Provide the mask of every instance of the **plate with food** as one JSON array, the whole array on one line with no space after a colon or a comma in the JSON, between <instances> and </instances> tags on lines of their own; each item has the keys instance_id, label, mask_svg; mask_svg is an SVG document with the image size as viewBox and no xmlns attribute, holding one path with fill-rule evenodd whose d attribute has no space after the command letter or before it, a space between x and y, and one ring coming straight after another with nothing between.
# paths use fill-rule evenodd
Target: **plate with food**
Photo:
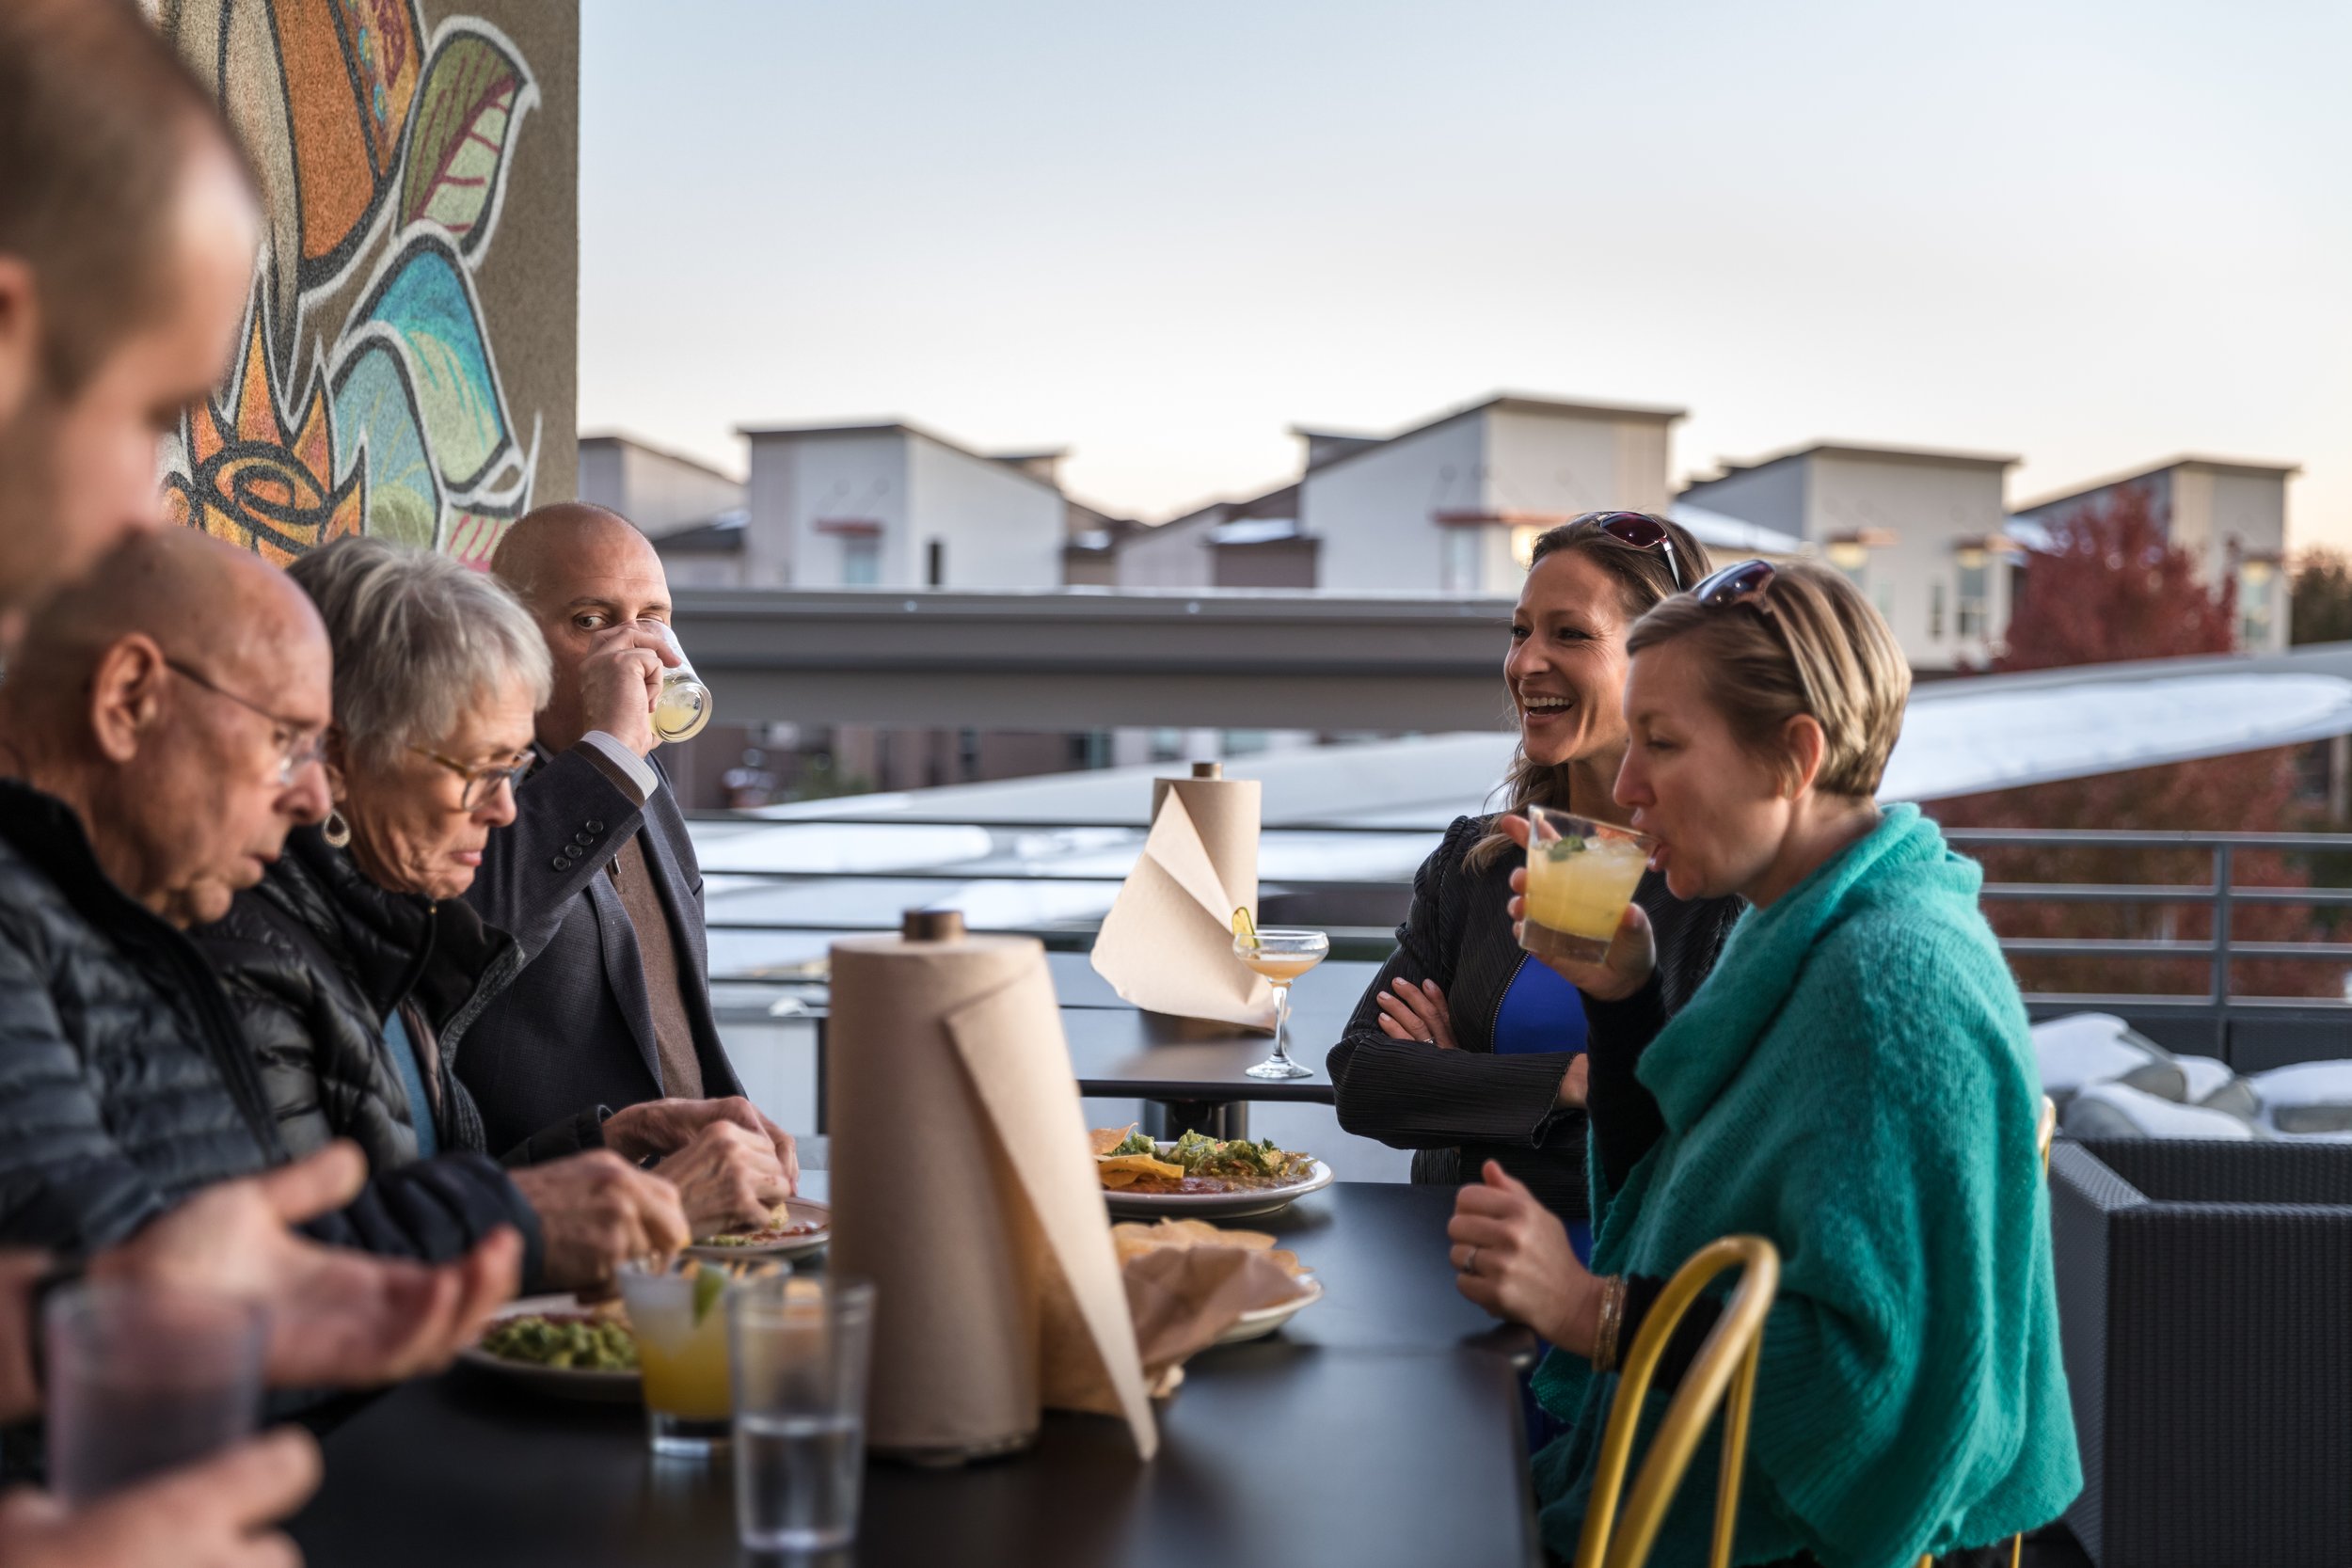
<instances>
[{"instance_id":1,"label":"plate with food","mask_svg":"<svg viewBox=\"0 0 2352 1568\"><path fill-rule=\"evenodd\" d=\"M831 1212L828 1204L795 1196L788 1198L772 1212L769 1225L757 1230L701 1238L684 1249L687 1255L715 1261L730 1261L752 1258L793 1259L823 1249L830 1242Z\"/></svg>"},{"instance_id":2,"label":"plate with food","mask_svg":"<svg viewBox=\"0 0 2352 1568\"><path fill-rule=\"evenodd\" d=\"M528 1386L561 1397L601 1402L635 1402L641 1395L636 1345L625 1313L617 1300L587 1308L566 1293L520 1298L500 1308L476 1343L459 1354L462 1362Z\"/></svg>"},{"instance_id":3,"label":"plate with food","mask_svg":"<svg viewBox=\"0 0 2352 1568\"><path fill-rule=\"evenodd\" d=\"M1121 1217L1241 1217L1277 1212L1298 1197L1330 1185L1335 1177L1327 1164L1307 1154L1279 1148L1270 1141L1219 1140L1190 1131L1175 1141L1155 1141L1131 1128L1097 1130L1090 1133L1098 1172L1111 1214Z\"/></svg>"}]
</instances>

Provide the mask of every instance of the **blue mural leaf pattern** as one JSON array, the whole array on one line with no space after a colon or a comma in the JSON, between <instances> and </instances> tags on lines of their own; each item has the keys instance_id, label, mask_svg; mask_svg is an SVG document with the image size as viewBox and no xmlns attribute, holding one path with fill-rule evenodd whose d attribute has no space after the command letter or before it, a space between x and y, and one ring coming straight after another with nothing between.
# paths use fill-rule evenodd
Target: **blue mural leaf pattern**
<instances>
[{"instance_id":1,"label":"blue mural leaf pattern","mask_svg":"<svg viewBox=\"0 0 2352 1568\"><path fill-rule=\"evenodd\" d=\"M513 447L511 429L478 311L464 268L446 240L429 231L416 234L359 311L360 323L381 325L403 341L422 433L440 481L451 491L464 495L489 475Z\"/></svg>"},{"instance_id":2,"label":"blue mural leaf pattern","mask_svg":"<svg viewBox=\"0 0 2352 1568\"><path fill-rule=\"evenodd\" d=\"M386 341L373 339L344 362L333 380L335 473L340 480L362 460L367 466L370 500L369 532L417 547L435 547L441 513L441 487L429 454L413 390L400 355Z\"/></svg>"}]
</instances>

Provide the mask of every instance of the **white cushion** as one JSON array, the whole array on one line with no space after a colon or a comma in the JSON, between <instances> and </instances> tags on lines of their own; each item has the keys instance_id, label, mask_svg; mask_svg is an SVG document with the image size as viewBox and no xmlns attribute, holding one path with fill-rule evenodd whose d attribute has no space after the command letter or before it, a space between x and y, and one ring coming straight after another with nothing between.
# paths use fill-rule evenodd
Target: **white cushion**
<instances>
[{"instance_id":1,"label":"white cushion","mask_svg":"<svg viewBox=\"0 0 2352 1568\"><path fill-rule=\"evenodd\" d=\"M2265 1118L2280 1132L2287 1133L2328 1133L2352 1132L2352 1061L2326 1061L2296 1064L2253 1076L2249 1082L2261 1099Z\"/></svg>"},{"instance_id":2,"label":"white cushion","mask_svg":"<svg viewBox=\"0 0 2352 1568\"><path fill-rule=\"evenodd\" d=\"M2102 1012L2072 1015L2032 1025L2031 1031L2043 1088L2062 1109L2075 1093L2091 1084L2118 1081L2171 1101L2185 1099L2188 1080L2168 1053L2130 1028L2122 1019Z\"/></svg>"},{"instance_id":3,"label":"white cushion","mask_svg":"<svg viewBox=\"0 0 2352 1568\"><path fill-rule=\"evenodd\" d=\"M2069 1136L2079 1139L2136 1137L2245 1141L2260 1137L2258 1130L2247 1120L2209 1107L2185 1104L2115 1082L2090 1085L2076 1093L2064 1114L2063 1126Z\"/></svg>"}]
</instances>

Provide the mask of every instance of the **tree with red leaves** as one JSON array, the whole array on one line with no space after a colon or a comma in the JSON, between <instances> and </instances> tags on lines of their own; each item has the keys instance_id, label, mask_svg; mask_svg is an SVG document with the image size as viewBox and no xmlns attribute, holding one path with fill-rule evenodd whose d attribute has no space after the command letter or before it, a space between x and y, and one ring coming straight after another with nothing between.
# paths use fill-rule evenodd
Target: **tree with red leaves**
<instances>
[{"instance_id":1,"label":"tree with red leaves","mask_svg":"<svg viewBox=\"0 0 2352 1568\"><path fill-rule=\"evenodd\" d=\"M2232 652L2235 646L2235 583L2228 582L2217 595L2199 582L2193 558L2171 544L2145 486L2133 485L2114 493L2104 505L2084 508L2061 518L2052 531L2051 549L2030 552L2003 652L1991 666L1997 671L2024 671L2122 660Z\"/></svg>"},{"instance_id":2,"label":"tree with red leaves","mask_svg":"<svg viewBox=\"0 0 2352 1568\"><path fill-rule=\"evenodd\" d=\"M2134 485L2058 520L2047 549L2030 552L1997 671L2006 672L2234 651L2234 584L2212 592L2199 580L2193 557L2171 543L2146 490ZM1930 808L1946 826L2087 829L2293 831L2307 826L2296 801L2293 752L2275 750L2102 775L1951 800ZM2003 936L2196 941L2210 933L2210 914L2203 905L2104 905L2054 901L1988 903L1988 912ZM2027 847L1983 852L1988 881L2209 884L2214 867L2206 852ZM2206 990L2210 973L2203 959L2017 957L2013 961L2027 990L2196 993ZM2328 964L2273 961L2237 963L2233 983L2239 994L2342 995L2344 975ZM2232 929L2240 941L2307 941L2326 934L2312 911L2293 906L2238 906ZM2239 853L2233 879L2240 886L2309 886L2309 867L2276 852Z\"/></svg>"}]
</instances>

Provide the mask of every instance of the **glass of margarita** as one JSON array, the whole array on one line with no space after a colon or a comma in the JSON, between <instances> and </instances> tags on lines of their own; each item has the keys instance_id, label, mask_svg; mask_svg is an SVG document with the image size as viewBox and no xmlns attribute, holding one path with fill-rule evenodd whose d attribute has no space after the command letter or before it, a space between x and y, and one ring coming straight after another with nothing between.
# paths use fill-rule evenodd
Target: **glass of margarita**
<instances>
[{"instance_id":1,"label":"glass of margarita","mask_svg":"<svg viewBox=\"0 0 2352 1568\"><path fill-rule=\"evenodd\" d=\"M1232 950L1242 962L1269 981L1277 995L1276 1044L1272 1056L1246 1069L1248 1075L1263 1079L1294 1079L1312 1076L1312 1069L1295 1062L1288 1053L1288 1027L1291 984L1328 955L1328 939L1325 932L1299 928L1266 927L1235 934Z\"/></svg>"},{"instance_id":2,"label":"glass of margarita","mask_svg":"<svg viewBox=\"0 0 2352 1568\"><path fill-rule=\"evenodd\" d=\"M1654 847L1654 841L1632 831L1544 806L1527 807L1531 832L1527 866L1526 910L1520 946L1540 958L1597 964L1604 959Z\"/></svg>"},{"instance_id":3,"label":"glass of margarita","mask_svg":"<svg viewBox=\"0 0 2352 1568\"><path fill-rule=\"evenodd\" d=\"M738 1283L720 1265L684 1259L671 1263L629 1261L619 1268L618 1278L638 1351L643 1396L653 1450L659 1454L702 1458L725 1444L729 1434L732 1412L725 1299Z\"/></svg>"}]
</instances>

